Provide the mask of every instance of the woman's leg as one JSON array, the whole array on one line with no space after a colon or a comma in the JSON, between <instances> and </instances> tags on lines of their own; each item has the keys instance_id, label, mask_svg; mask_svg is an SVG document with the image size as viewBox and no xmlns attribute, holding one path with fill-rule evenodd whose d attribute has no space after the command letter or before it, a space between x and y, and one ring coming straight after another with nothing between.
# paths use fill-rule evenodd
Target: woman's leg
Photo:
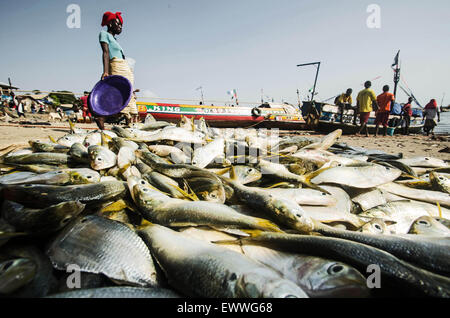
<instances>
[{"instance_id":1,"label":"woman's leg","mask_svg":"<svg viewBox=\"0 0 450 318\"><path fill-rule=\"evenodd\" d=\"M104 130L105 117L101 116L96 116L98 117L94 117L94 119L97 125L100 130Z\"/></svg>"}]
</instances>

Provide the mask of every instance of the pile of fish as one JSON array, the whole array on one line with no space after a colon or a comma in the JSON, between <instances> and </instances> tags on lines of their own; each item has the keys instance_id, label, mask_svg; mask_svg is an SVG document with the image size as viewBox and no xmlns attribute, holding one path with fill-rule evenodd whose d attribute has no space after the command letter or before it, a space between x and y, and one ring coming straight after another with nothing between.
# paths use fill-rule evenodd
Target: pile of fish
<instances>
[{"instance_id":1,"label":"pile of fish","mask_svg":"<svg viewBox=\"0 0 450 318\"><path fill-rule=\"evenodd\" d=\"M29 147L10 146L0 151L0 181L1 201L0 230L0 297L103 297L107 298L140 297L156 298L189 297L254 298L358 297L413 296L450 297L450 166L442 160L431 158L410 158L352 147L337 141L343 132L338 130L322 138L303 135L280 137L276 132L247 129L211 129L202 119L196 122L184 117L177 125L150 119L145 122L103 131L87 131L70 126L70 133L56 140L50 137L48 141L30 140Z\"/></svg>"}]
</instances>

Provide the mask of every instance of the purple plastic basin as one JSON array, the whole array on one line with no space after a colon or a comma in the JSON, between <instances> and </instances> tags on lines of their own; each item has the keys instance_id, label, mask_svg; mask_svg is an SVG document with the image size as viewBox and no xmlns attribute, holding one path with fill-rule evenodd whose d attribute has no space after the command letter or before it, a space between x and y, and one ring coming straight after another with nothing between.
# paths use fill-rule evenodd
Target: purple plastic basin
<instances>
[{"instance_id":1,"label":"purple plastic basin","mask_svg":"<svg viewBox=\"0 0 450 318\"><path fill-rule=\"evenodd\" d=\"M132 86L129 80L122 76L113 75L105 78L97 83L94 87L89 96L89 102L91 110L96 114L102 116L109 116L117 114L127 106L132 96Z\"/></svg>"}]
</instances>

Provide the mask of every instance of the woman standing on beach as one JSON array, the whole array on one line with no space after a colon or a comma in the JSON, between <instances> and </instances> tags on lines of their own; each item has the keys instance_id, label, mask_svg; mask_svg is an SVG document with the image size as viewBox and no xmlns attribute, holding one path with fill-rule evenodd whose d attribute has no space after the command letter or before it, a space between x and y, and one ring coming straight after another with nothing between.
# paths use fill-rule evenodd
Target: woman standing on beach
<instances>
[{"instance_id":1,"label":"woman standing on beach","mask_svg":"<svg viewBox=\"0 0 450 318\"><path fill-rule=\"evenodd\" d=\"M435 99L431 99L431 100L425 107L423 113L423 119L425 119L424 130L427 134L428 136L431 131L434 135L433 131L435 127L437 124L435 120L436 114L438 118L438 122L440 122L440 115L436 100Z\"/></svg>"},{"instance_id":2,"label":"woman standing on beach","mask_svg":"<svg viewBox=\"0 0 450 318\"><path fill-rule=\"evenodd\" d=\"M105 12L103 16L101 26L107 26L107 31L103 30L100 32L99 39L103 54L103 73L101 77L102 81L106 77L112 75L119 75L128 79L134 87L134 75L127 61L125 60L125 56L122 48L115 38L117 35L121 34L123 26L123 19L120 12L113 13L111 12ZM134 96L133 95L128 105L120 112L126 116L126 123L129 124L132 116L137 116L138 113ZM95 119L99 129L104 130L105 117L97 115Z\"/></svg>"}]
</instances>

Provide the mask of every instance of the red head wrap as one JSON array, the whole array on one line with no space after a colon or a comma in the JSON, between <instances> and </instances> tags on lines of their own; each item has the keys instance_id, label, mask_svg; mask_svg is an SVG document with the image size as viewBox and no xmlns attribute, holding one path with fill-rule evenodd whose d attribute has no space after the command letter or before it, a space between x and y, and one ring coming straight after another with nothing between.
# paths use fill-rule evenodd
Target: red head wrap
<instances>
[{"instance_id":1,"label":"red head wrap","mask_svg":"<svg viewBox=\"0 0 450 318\"><path fill-rule=\"evenodd\" d=\"M121 23L122 25L123 23L123 19L121 16L121 12L118 12L114 13L107 11L109 12L105 12L103 16L101 26L105 26L106 25L111 21L116 19L117 17Z\"/></svg>"},{"instance_id":2,"label":"red head wrap","mask_svg":"<svg viewBox=\"0 0 450 318\"><path fill-rule=\"evenodd\" d=\"M435 99L432 99L425 107L425 109L432 109L437 108L437 103Z\"/></svg>"}]
</instances>

